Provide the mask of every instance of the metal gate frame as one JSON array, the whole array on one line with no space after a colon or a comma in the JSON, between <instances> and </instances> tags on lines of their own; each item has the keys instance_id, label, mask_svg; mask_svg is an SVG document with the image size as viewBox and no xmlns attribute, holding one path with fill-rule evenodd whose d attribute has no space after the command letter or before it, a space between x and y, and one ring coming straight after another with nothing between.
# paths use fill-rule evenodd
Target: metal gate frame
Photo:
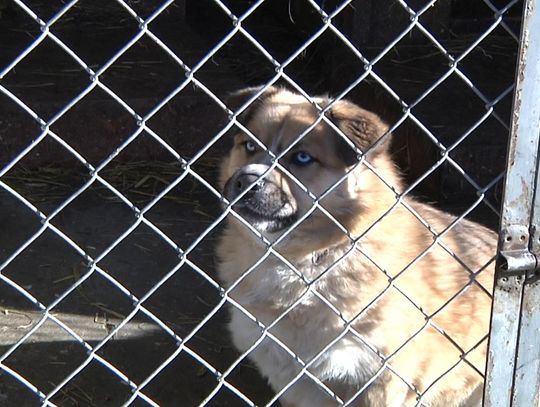
<instances>
[{"instance_id":1,"label":"metal gate frame","mask_svg":"<svg viewBox=\"0 0 540 407\"><path fill-rule=\"evenodd\" d=\"M539 406L540 380L540 187L540 156L539 152L540 114L540 0L525 0L518 60L507 163L505 187L500 229L490 334L484 402L484 406Z\"/></svg>"}]
</instances>

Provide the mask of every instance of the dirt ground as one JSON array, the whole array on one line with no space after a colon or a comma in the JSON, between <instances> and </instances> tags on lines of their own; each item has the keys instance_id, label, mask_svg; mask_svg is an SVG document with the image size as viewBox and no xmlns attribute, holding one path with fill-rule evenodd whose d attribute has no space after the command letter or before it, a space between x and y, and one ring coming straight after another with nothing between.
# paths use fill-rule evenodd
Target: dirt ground
<instances>
[{"instance_id":1,"label":"dirt ground","mask_svg":"<svg viewBox=\"0 0 540 407\"><path fill-rule=\"evenodd\" d=\"M183 169L180 163L145 131L100 171L101 176L140 209L152 204L145 217L155 229L141 221L117 246L115 242L138 221L135 211L97 181L72 201L71 197L92 178L89 170L49 136L0 178L0 347L1 363L47 395L68 377L69 381L50 400L58 406L121 406L132 394L129 384L110 371L115 369L139 385L183 346L187 347L144 387L143 393L162 406L194 406L202 402L219 383L214 371L223 372L238 358L225 327L228 316L219 291L210 281L216 281L214 247L221 225L207 231L221 213L219 198L191 174L177 184ZM88 75L48 38L0 82L47 122L90 83ZM56 122L50 129L77 150L91 165L98 166L137 130L137 120L103 90L94 89ZM186 79L186 73L146 36L103 74L102 81L143 117ZM206 93L191 82L147 122L148 126L188 161L211 141L224 125L224 113ZM137 31L137 25L126 16L119 20L107 1L92 6L76 7L54 31L92 67L97 68ZM453 144L485 115L486 105L457 74L453 75L413 109L416 115L446 146ZM448 70L448 61L427 41L397 46L374 69L408 104L416 99ZM276 73L273 67L246 39L237 36L202 67L195 77L219 97L242 87L262 83ZM339 93L362 73L364 65L332 39L325 39L300 56L287 72L311 93ZM492 101L512 84L517 44L499 27L459 65L472 83ZM450 155L473 181L484 188L503 171L508 130L490 115ZM177 23L182 10L174 8L155 24L155 30L190 67L196 64L226 33L223 23L210 27L206 19L192 15L190 27ZM445 162L416 187L412 193L459 216L474 202L478 192L457 168ZM39 125L0 91L0 171L42 133ZM421 177L442 155L410 119L395 131L394 154L409 183ZM0 71L39 34L39 27L15 6L8 6L0 16ZM278 28L278 17L251 25L261 42L281 58L308 38L310 25L297 23L298 32ZM402 113L402 107L370 78L351 91L349 97L393 123ZM257 405L265 405L273 393L246 358L226 379ZM0 368L0 405L41 406L38 395ZM224 136L192 166L199 176L216 188L216 169L231 140ZM71 201L49 222L94 259L106 251L94 270L85 258L49 228L44 229L39 215L50 216L67 200ZM479 35L455 29L445 46L459 56ZM140 310L89 360L89 348L97 345L132 312L138 299L147 296ZM498 215L483 202L468 216L495 229L498 224ZM207 405L218 406L247 405L224 386ZM12 353L12 347L43 320L43 308L55 304L48 313L72 329L79 341L49 318ZM511 92L494 105L494 111L506 122L510 116ZM64 3L32 2L44 20ZM485 193L495 210L500 204L501 180ZM33 211L8 191L10 187L36 207ZM381 46L366 47L366 56L375 57ZM152 200L173 183L174 187L154 205ZM147 14L161 2L153 1L139 11ZM189 250L189 264L180 262L180 251ZM155 231L157 227L177 248L171 246ZM335 46L333 59L327 56L329 43ZM490 24L477 21L479 32ZM132 405L149 405L139 397ZM100 9L100 20L91 14ZM26 296L8 282L24 289ZM284 35L295 40L284 43ZM206 236L190 250L201 235Z\"/></svg>"},{"instance_id":2,"label":"dirt ground","mask_svg":"<svg viewBox=\"0 0 540 407\"><path fill-rule=\"evenodd\" d=\"M14 280L43 304L49 304L89 270L86 261L53 233L46 231L2 272L5 276ZM95 272L50 312L69 326L91 346L96 346L133 308L133 302L112 283ZM48 321L3 362L46 393L51 390L87 358L85 349L55 324ZM148 227L139 226L101 262L100 266L139 299L179 263L179 255ZM188 334L221 300L220 292L190 267L184 264L144 303L144 307L181 338ZM141 311L97 353L136 383L141 382L177 349L177 341ZM136 220L131 210L121 203L108 201L97 195L86 194L65 209L53 223L59 227L91 255L99 253L116 239ZM161 405L195 405L201 402L217 383L215 375L183 352L150 383L144 393ZM202 233L219 211L216 200L212 200L208 193L199 190L186 194L192 201L209 202L200 211L190 203L164 200L148 213L148 218L181 247L188 248L194 237ZM130 389L99 363L93 361L51 400L59 405L117 406L123 403L130 394ZM16 341L28 332L43 317L37 307L3 283L0 301L2 327L0 350L2 354ZM238 355L231 347L224 325L227 318L226 310L222 307L186 345L222 373ZM1 193L1 225L11 233L1 233L2 261L41 227L38 218L7 194ZM261 403L270 394L254 369L247 363L243 363L230 379L256 402ZM0 387L0 404L40 405L37 397L3 372ZM215 280L213 248L217 233L211 233L187 258ZM211 405L239 405L236 396L225 390L220 392ZM47 202L42 210L53 209L56 202Z\"/></svg>"}]
</instances>

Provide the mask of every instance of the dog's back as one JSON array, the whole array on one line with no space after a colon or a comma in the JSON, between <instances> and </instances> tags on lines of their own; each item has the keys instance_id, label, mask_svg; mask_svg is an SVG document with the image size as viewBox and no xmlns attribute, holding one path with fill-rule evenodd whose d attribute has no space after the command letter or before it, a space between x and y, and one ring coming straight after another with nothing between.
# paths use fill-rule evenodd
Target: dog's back
<instances>
[{"instance_id":1,"label":"dog's back","mask_svg":"<svg viewBox=\"0 0 540 407\"><path fill-rule=\"evenodd\" d=\"M416 388L407 390L408 398L398 405L415 405L418 392L426 405L447 406L462 406L471 397L476 398L481 395L482 379L484 373L492 289L496 234L481 225L462 219L457 222L455 217L423 204L410 201L405 203L410 209L401 209L382 220L380 230L368 235L364 250L371 259L391 277L393 286L372 309L375 336L383 338L385 355L396 355L387 361L392 368L392 383L404 390L408 383ZM387 387L386 397L400 393L391 387ZM392 405L389 398L383 405ZM387 242L382 248L380 242Z\"/></svg>"}]
</instances>

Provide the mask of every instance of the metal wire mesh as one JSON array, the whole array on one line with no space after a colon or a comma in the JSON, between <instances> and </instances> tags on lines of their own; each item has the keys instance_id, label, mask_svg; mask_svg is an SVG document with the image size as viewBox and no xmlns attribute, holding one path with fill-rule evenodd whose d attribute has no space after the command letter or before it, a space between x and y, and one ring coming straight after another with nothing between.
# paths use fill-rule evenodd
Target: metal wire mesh
<instances>
[{"instance_id":1,"label":"metal wire mesh","mask_svg":"<svg viewBox=\"0 0 540 407\"><path fill-rule=\"evenodd\" d=\"M270 340L293 357L300 367L297 376L269 400L266 405L275 405L278 399L301 378L306 377L316 383L339 405L348 405L382 374L388 371L399 378L417 397L417 405L422 405L423 395L430 389L421 392L392 366L394 356L426 328L431 327L447 338L462 356L429 386L434 385L460 363L468 363L481 377L485 374L468 361L467 356L485 341L486 337L469 349L464 349L434 321L434 317L449 303L474 285L490 296L490 287L483 287L474 278L439 309L428 313L394 283L397 278L424 257L434 247L440 247L457 261L474 277L482 270L472 270L444 242L445 235L481 204L487 204L498 216L498 204L490 201L487 193L501 180L501 173L482 186L450 154L491 117L508 129L507 120L496 109L498 103L512 92L512 83L495 97L486 96L467 75L460 65L485 38L501 27L517 42L518 38L503 17L518 1L510 1L500 6L488 0L483 1L493 12L493 20L480 36L457 54L447 49L422 22L422 16L436 4L433 0L414 10L405 0L394 2L409 15L410 23L373 58L367 58L334 22L352 0L342 2L329 13L323 3L312 0L308 2L323 24L286 59L279 61L245 28L245 23L266 0L254 1L242 14L235 14L224 1L214 1L234 27L196 63L188 66L153 30L152 23L173 4L174 0L164 1L145 18L138 15L131 1L115 0L125 11L125 18L132 19L138 26L136 33L113 55L97 68L91 65L51 29L80 1L68 1L50 18L41 17L27 1L13 0L13 4L33 20L41 32L8 64L0 71L0 81L12 72L46 40L51 40L88 75L89 83L49 119L44 119L8 86L0 83L0 92L41 127L40 134L0 169L0 188L27 208L27 215L39 219L40 227L0 263L0 281L31 303L39 318L19 339L9 344L0 356L0 372L13 378L30 391L42 405L59 405L58 397L72 381L92 363L98 363L130 388L130 394L124 405L142 401L150 405L160 405L147 391L148 385L181 354L188 355L212 374L217 381L199 405L210 405L223 387L233 393L240 404L255 405L248 395L229 379L237 368L263 340ZM350 241L350 249L342 258L357 250L369 257L358 243L362 236L356 238L320 203L346 176L320 196L315 196L278 161L319 123L324 122L347 139L325 113L367 79L382 87L402 108L403 115L390 125L389 134L408 121L414 123L440 153L440 158L401 194L363 158L356 164L365 166L383 181L395 196L395 204L372 227L396 206L404 206L433 236L433 242L397 275L391 276L372 258L373 265L388 277L388 285L373 301L352 319L348 319L320 292L313 288L315 281L307 281L300 271L274 248L315 210L325 214ZM267 150L274 160L267 173L277 167L313 199L312 208L292 225L277 241L270 242L231 208L237 202L227 202L215 186L196 170L197 163L230 129L239 128L263 148L267 148L238 119L241 113L267 89L280 80L312 102L319 113L318 118L289 147L277 155ZM147 114L140 114L102 79L108 69L144 37L164 51L185 74L185 80L163 98ZM118 103L136 122L136 129L96 166L52 128L55 124L95 89L103 91ZM22 193L5 181L5 176L46 140L53 140L85 168L89 177L86 182L49 213L44 213ZM44 234L51 231L82 257L88 266L87 270L50 303L43 303L16 279L2 272L12 264ZM238 34L248 41L271 63L275 73L253 97L235 112L198 77L199 71ZM196 87L220 107L229 117L227 124L190 158L184 158L149 123L171 100L190 86ZM143 207L134 202L103 176L111 162L143 134L147 134L181 164L181 172ZM336 36L364 66L364 72L334 97L329 105L320 107L286 69L328 31ZM132 220L126 229L100 252L92 255L55 222L69 205L95 184L104 187L132 210ZM204 239L213 233L227 216L235 216L266 244L266 252L257 262L247 269L233 286L224 288L211 273L189 258ZM276 256L306 283L306 292L274 321L266 325L230 296L231 291L269 256ZM177 253L178 262L142 295L136 295L119 279L114 277L101 263L142 224ZM104 278L132 303L132 310L115 324L103 338L92 344L56 314L57 308L95 274ZM412 102L407 102L374 69L400 42L414 31L421 33L448 61L448 69ZM44 390L9 365L8 359L36 336L37 332L50 322L65 331L86 354L80 364L49 390ZM151 209L188 177L193 178L225 205L225 209L186 247L182 247L148 216ZM220 292L221 298L193 327L188 334L181 335L147 306L148 300L186 264L196 271L200 277ZM458 76L484 105L485 112L457 140L447 145L415 114L415 108L451 76ZM136 381L99 352L132 323L136 315L144 315L175 342L176 348L154 369ZM443 164L451 166L476 191L477 199L443 230L435 230L404 198ZM343 400L309 370L318 358L346 335L352 335L372 351L380 361L380 369L351 399ZM303 360L270 331L307 296L315 296L343 321L344 330L311 359ZM423 315L426 323L391 354L383 354L354 329L353 323L372 308L389 290L395 290ZM260 327L261 334L258 340L224 369L217 368L191 346L191 342L208 323L227 306L238 309ZM341 258L317 278L331 271Z\"/></svg>"}]
</instances>

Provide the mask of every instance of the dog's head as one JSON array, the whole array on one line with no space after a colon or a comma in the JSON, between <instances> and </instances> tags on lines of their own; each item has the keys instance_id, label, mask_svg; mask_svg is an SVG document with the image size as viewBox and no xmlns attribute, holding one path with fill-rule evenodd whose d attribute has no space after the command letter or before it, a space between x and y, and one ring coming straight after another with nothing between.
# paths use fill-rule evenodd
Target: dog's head
<instances>
[{"instance_id":1,"label":"dog's head","mask_svg":"<svg viewBox=\"0 0 540 407\"><path fill-rule=\"evenodd\" d=\"M363 164L358 165L359 155L354 146L364 153L367 161L394 172L387 153L389 135L387 126L374 114L348 101L338 101L325 114L334 126L320 119L316 107L301 95L280 88L270 87L240 114L239 120L255 138L240 129L236 134L233 147L221 167L220 181L224 196L230 201L238 201L232 208L255 228L265 235L278 234L310 212L297 229L323 232L321 221L329 222L328 212L347 228L353 228L354 220L370 198L364 195L375 191L376 176ZM249 88L232 95L228 105L234 111L259 92L260 88ZM331 102L325 96L311 99L323 108ZM313 209L315 200L321 198L319 204L324 209ZM272 165L276 160L276 156L281 167Z\"/></svg>"}]
</instances>

